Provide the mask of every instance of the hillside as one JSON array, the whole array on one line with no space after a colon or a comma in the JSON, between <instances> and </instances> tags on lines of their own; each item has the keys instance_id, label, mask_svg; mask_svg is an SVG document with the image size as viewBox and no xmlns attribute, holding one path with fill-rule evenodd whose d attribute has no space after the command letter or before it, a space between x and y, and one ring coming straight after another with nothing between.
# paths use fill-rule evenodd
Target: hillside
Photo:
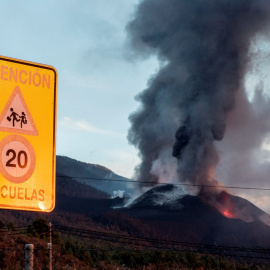
<instances>
[{"instance_id":1,"label":"hillside","mask_svg":"<svg viewBox=\"0 0 270 270\"><path fill-rule=\"evenodd\" d=\"M73 179L60 174L60 176L56 178L56 202L55 209L50 213L33 212L12 210L0 209L0 219L6 224L10 222L20 226L26 226L34 219L40 216L44 217L53 223L68 226L74 226L78 228L83 228L88 229L99 228L103 227L94 223L91 217L107 211L116 206L122 205L123 199L116 198L112 200L110 195L86 184L80 183Z\"/></svg>"},{"instance_id":2,"label":"hillside","mask_svg":"<svg viewBox=\"0 0 270 270\"><path fill-rule=\"evenodd\" d=\"M234 218L229 218L225 216L213 206L204 201L201 197L188 195L178 186L168 184L155 187L147 191L127 206L125 198L113 197L107 193L90 185L91 181L87 184L79 182L70 176L63 173L70 174L77 171L80 165L85 177L87 169L91 172L92 165L75 161L70 158L57 158L61 163L62 173L57 172L56 185L56 207L52 213L43 213L0 209L0 219L6 224L11 222L19 226L26 226L38 217L42 216L54 224L82 229L93 230L139 237L143 237L195 243L202 243L224 245L247 246L253 247L258 245L265 247L270 247L270 227L263 222L269 220L269 216L261 210L246 200L226 193L220 193L216 199L223 205L235 205L230 211L234 214ZM106 176L107 169L101 166L93 166L95 177ZM108 182L107 186L114 186L115 182Z\"/></svg>"},{"instance_id":3,"label":"hillside","mask_svg":"<svg viewBox=\"0 0 270 270\"><path fill-rule=\"evenodd\" d=\"M129 179L118 175L113 172L107 168L96 164L92 164L79 161L63 156L57 156L56 163L57 164L56 169L57 176L64 175L72 178L78 182L94 187L99 190L107 193L112 196L123 193L126 194L133 193L134 189L130 183L124 181Z\"/></svg>"},{"instance_id":4,"label":"hillside","mask_svg":"<svg viewBox=\"0 0 270 270\"><path fill-rule=\"evenodd\" d=\"M221 214L217 209L205 202L200 197L183 194L180 187L168 184L166 185L158 186L148 191L142 195L127 207L120 210L118 210L132 217L142 220L147 224L155 229L160 234L171 240L182 241L194 243L202 243L222 245L245 246L253 247L258 245L265 247L270 247L270 227L260 220L260 216L267 217L268 215L245 199L228 194L228 199L235 203L234 207L240 209L244 208L246 215L250 214L250 222L246 222L238 218L228 218Z\"/></svg>"}]
</instances>

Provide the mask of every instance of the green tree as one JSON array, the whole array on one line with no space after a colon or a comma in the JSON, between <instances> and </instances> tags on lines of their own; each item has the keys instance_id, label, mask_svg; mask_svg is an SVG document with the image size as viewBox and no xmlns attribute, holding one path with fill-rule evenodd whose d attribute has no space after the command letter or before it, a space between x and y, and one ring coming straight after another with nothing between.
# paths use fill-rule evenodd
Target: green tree
<instances>
[{"instance_id":1,"label":"green tree","mask_svg":"<svg viewBox=\"0 0 270 270\"><path fill-rule=\"evenodd\" d=\"M34 235L38 235L41 239L46 238L50 237L49 236L50 229L48 221L43 217L39 217L32 222L33 232Z\"/></svg>"}]
</instances>

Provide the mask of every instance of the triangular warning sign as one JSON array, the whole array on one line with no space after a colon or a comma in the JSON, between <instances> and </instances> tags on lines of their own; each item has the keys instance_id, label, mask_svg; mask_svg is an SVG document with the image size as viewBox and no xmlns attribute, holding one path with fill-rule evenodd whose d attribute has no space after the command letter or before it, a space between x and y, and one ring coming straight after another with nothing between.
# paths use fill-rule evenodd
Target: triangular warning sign
<instances>
[{"instance_id":1,"label":"triangular warning sign","mask_svg":"<svg viewBox=\"0 0 270 270\"><path fill-rule=\"evenodd\" d=\"M0 116L0 131L32 135L39 135L35 125L27 106L19 87L17 85L13 92L3 110Z\"/></svg>"}]
</instances>

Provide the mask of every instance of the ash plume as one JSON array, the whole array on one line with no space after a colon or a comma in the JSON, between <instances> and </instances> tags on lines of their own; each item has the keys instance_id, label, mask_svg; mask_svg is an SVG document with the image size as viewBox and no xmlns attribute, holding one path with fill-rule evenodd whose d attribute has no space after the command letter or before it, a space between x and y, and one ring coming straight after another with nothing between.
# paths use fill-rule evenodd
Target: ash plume
<instances>
[{"instance_id":1,"label":"ash plume","mask_svg":"<svg viewBox=\"0 0 270 270\"><path fill-rule=\"evenodd\" d=\"M130 115L131 127L128 136L129 142L137 147L142 161L136 170L136 177L141 183L148 182L156 183L165 180L171 182L182 181L188 181L195 184L216 184L212 173L220 160L214 143L223 139L225 132L228 115L236 106L236 94L244 88L244 79L251 62L250 46L257 34L263 34L269 29L270 15L270 2L265 0L144 0L138 5L134 18L127 27L131 44L136 53L146 56L153 53L157 55L161 63L159 71L148 81L148 88L138 95L137 99L141 105L139 110Z\"/></svg>"}]
</instances>

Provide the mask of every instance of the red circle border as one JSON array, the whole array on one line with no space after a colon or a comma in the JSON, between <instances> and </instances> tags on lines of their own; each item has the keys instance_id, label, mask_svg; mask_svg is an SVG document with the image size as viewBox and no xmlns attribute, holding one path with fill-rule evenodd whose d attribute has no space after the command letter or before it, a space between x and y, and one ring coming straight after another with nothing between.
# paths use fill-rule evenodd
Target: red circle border
<instances>
[{"instance_id":1,"label":"red circle border","mask_svg":"<svg viewBox=\"0 0 270 270\"><path fill-rule=\"evenodd\" d=\"M8 143L12 141L17 141L23 143L28 150L30 154L31 158L31 164L29 170L23 175L19 177L15 177L15 176L9 174L5 169L1 161L0 162L0 173L9 181L16 184L25 182L26 181L31 177L35 169L36 162L35 153L33 148L29 141L25 138L19 135L12 134L4 138L0 143L0 154L2 153L3 149L6 145Z\"/></svg>"}]
</instances>

